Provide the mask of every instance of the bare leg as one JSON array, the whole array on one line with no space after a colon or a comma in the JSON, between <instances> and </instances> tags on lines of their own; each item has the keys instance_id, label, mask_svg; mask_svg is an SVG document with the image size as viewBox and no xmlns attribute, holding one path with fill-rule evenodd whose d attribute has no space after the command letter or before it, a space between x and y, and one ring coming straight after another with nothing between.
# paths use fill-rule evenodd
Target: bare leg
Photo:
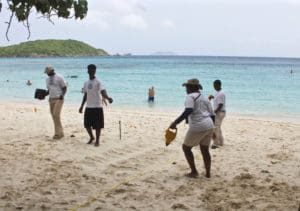
<instances>
[{"instance_id":1,"label":"bare leg","mask_svg":"<svg viewBox=\"0 0 300 211\"><path fill-rule=\"evenodd\" d=\"M90 127L88 128L86 128L86 130L88 133L90 137L90 139L88 143L86 144L91 144L93 142L94 138L92 131L92 128Z\"/></svg>"},{"instance_id":2,"label":"bare leg","mask_svg":"<svg viewBox=\"0 0 300 211\"><path fill-rule=\"evenodd\" d=\"M196 178L198 175L198 173L195 166L194 157L192 151L191 152L192 147L189 147L183 144L182 147L183 150L187 161L191 169L191 173L190 173L185 176Z\"/></svg>"},{"instance_id":3,"label":"bare leg","mask_svg":"<svg viewBox=\"0 0 300 211\"><path fill-rule=\"evenodd\" d=\"M211 163L211 159L209 151L209 146L200 145L200 149L202 154L203 159L206 171L206 177L209 178L210 178L210 173Z\"/></svg>"},{"instance_id":4,"label":"bare leg","mask_svg":"<svg viewBox=\"0 0 300 211\"><path fill-rule=\"evenodd\" d=\"M101 129L102 128L98 128L94 130L96 130L96 139L95 146L99 146L100 139Z\"/></svg>"}]
</instances>

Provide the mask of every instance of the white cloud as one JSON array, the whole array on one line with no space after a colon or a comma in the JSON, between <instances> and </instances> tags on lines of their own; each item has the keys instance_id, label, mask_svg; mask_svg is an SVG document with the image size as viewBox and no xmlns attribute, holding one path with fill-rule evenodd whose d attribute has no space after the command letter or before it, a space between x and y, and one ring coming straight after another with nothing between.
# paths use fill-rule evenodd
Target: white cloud
<instances>
[{"instance_id":1,"label":"white cloud","mask_svg":"<svg viewBox=\"0 0 300 211\"><path fill-rule=\"evenodd\" d=\"M142 4L142 0L103 0L99 1L93 1L89 2L89 8L86 24L95 26L100 29L105 30L112 28L118 23L124 26L135 29L146 29L148 25L145 21L142 15L146 10L144 5Z\"/></svg>"},{"instance_id":2,"label":"white cloud","mask_svg":"<svg viewBox=\"0 0 300 211\"><path fill-rule=\"evenodd\" d=\"M100 1L91 1L89 7L91 10L98 9L96 10L108 11L112 13L131 13L139 11L144 11L146 10L144 5L142 4L141 0L102 0Z\"/></svg>"},{"instance_id":3,"label":"white cloud","mask_svg":"<svg viewBox=\"0 0 300 211\"><path fill-rule=\"evenodd\" d=\"M137 29L141 29L143 30L147 28L147 24L142 16L140 16L135 14L131 14L126 16L125 16L120 20L122 21L120 21L122 25L132 28Z\"/></svg>"},{"instance_id":4,"label":"white cloud","mask_svg":"<svg viewBox=\"0 0 300 211\"><path fill-rule=\"evenodd\" d=\"M103 30L107 30L111 28L110 25L106 19L109 19L110 14L106 12L104 12L92 10L93 11L89 11L86 18L82 21L83 23L98 29Z\"/></svg>"},{"instance_id":5,"label":"white cloud","mask_svg":"<svg viewBox=\"0 0 300 211\"><path fill-rule=\"evenodd\" d=\"M292 4L296 5L300 5L300 0L286 0L286 2Z\"/></svg>"},{"instance_id":6,"label":"white cloud","mask_svg":"<svg viewBox=\"0 0 300 211\"><path fill-rule=\"evenodd\" d=\"M106 20L101 20L99 19L97 20L93 20L85 22L88 24L88 25L101 30L109 30L111 27L108 22L104 21Z\"/></svg>"},{"instance_id":7,"label":"white cloud","mask_svg":"<svg viewBox=\"0 0 300 211\"><path fill-rule=\"evenodd\" d=\"M109 10L113 11L129 13L134 11L134 6L131 1L117 0L110 0L106 1L108 0L105 1L105 5Z\"/></svg>"},{"instance_id":8,"label":"white cloud","mask_svg":"<svg viewBox=\"0 0 300 211\"><path fill-rule=\"evenodd\" d=\"M245 1L237 0L205 0L201 1L197 0L184 0L185 4L202 5L232 5L230 6L237 5L241 5L245 6L252 5L269 5L273 6L277 4L288 5L288 4L292 5L296 5L296 6L300 5L300 0L243 0ZM175 3L182 4L182 0L174 0L171 2Z\"/></svg>"},{"instance_id":9,"label":"white cloud","mask_svg":"<svg viewBox=\"0 0 300 211\"><path fill-rule=\"evenodd\" d=\"M173 29L176 27L174 22L170 20L164 20L161 25L166 28Z\"/></svg>"}]
</instances>

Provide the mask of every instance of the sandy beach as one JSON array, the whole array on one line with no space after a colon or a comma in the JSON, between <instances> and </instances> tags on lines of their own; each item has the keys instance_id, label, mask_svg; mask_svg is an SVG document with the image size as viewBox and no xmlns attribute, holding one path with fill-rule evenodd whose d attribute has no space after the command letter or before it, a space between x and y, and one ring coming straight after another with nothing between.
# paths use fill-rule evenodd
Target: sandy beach
<instances>
[{"instance_id":1,"label":"sandy beach","mask_svg":"<svg viewBox=\"0 0 300 211\"><path fill-rule=\"evenodd\" d=\"M83 127L83 115L78 113L78 106L64 105L62 119L66 136L60 140L52 140L53 126L47 102L33 104L5 102L0 105L1 118L0 123L0 210L297 210L300 202L300 124L227 115L223 127L225 138L225 146L211 151L212 159L212 176L209 180L202 176L196 179L187 178L183 175L189 171L181 146L188 125L180 124L176 140L166 148L164 141L164 131L179 113L172 113L153 111L143 111L123 110L109 107L105 108L105 128L102 132L100 147L87 145L88 137ZM204 172L202 157L198 148L194 148L198 172ZM120 141L119 121L121 121L122 131Z\"/></svg>"}]
</instances>

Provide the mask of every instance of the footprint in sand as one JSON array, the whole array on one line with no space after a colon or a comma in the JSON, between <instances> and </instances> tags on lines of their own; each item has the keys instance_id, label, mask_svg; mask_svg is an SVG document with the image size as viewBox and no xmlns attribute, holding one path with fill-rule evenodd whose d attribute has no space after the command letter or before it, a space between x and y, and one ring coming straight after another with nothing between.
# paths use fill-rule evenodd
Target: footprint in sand
<instances>
[{"instance_id":1,"label":"footprint in sand","mask_svg":"<svg viewBox=\"0 0 300 211\"><path fill-rule=\"evenodd\" d=\"M270 158L283 161L288 160L291 158L292 154L287 152L279 151L281 152L271 154L267 154L267 157Z\"/></svg>"},{"instance_id":2,"label":"footprint in sand","mask_svg":"<svg viewBox=\"0 0 300 211\"><path fill-rule=\"evenodd\" d=\"M184 204L178 203L174 204L173 204L171 208L173 209L177 209L190 210L189 207Z\"/></svg>"},{"instance_id":3,"label":"footprint in sand","mask_svg":"<svg viewBox=\"0 0 300 211\"><path fill-rule=\"evenodd\" d=\"M255 178L249 173L241 173L241 174L234 177L234 179L243 180L245 180Z\"/></svg>"}]
</instances>

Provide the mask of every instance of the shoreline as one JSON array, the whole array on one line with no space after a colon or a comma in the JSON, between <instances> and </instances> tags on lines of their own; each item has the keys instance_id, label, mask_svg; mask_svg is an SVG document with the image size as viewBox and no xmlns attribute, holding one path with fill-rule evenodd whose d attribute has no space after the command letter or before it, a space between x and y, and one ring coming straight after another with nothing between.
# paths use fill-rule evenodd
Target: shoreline
<instances>
[{"instance_id":1,"label":"shoreline","mask_svg":"<svg viewBox=\"0 0 300 211\"><path fill-rule=\"evenodd\" d=\"M255 113L257 114L247 113L236 112L227 112L226 117L236 118L247 119L267 121L278 122L297 124L300 124L300 115L283 114L273 113L261 113L263 114ZM140 106L127 106L123 105L117 106L114 104L108 104L108 106L103 106L104 110L107 109L118 111L138 112L153 113L153 112L162 115L168 115L179 116L183 112L184 108L183 105L181 109L179 108L155 108L155 104L154 106L149 105L147 106L138 105ZM36 100L0 100L1 103L14 104L23 104L35 106L39 106L48 105L48 99L42 101ZM81 101L77 103L71 102L64 102L64 107L67 106L74 108L80 107Z\"/></svg>"}]
</instances>

